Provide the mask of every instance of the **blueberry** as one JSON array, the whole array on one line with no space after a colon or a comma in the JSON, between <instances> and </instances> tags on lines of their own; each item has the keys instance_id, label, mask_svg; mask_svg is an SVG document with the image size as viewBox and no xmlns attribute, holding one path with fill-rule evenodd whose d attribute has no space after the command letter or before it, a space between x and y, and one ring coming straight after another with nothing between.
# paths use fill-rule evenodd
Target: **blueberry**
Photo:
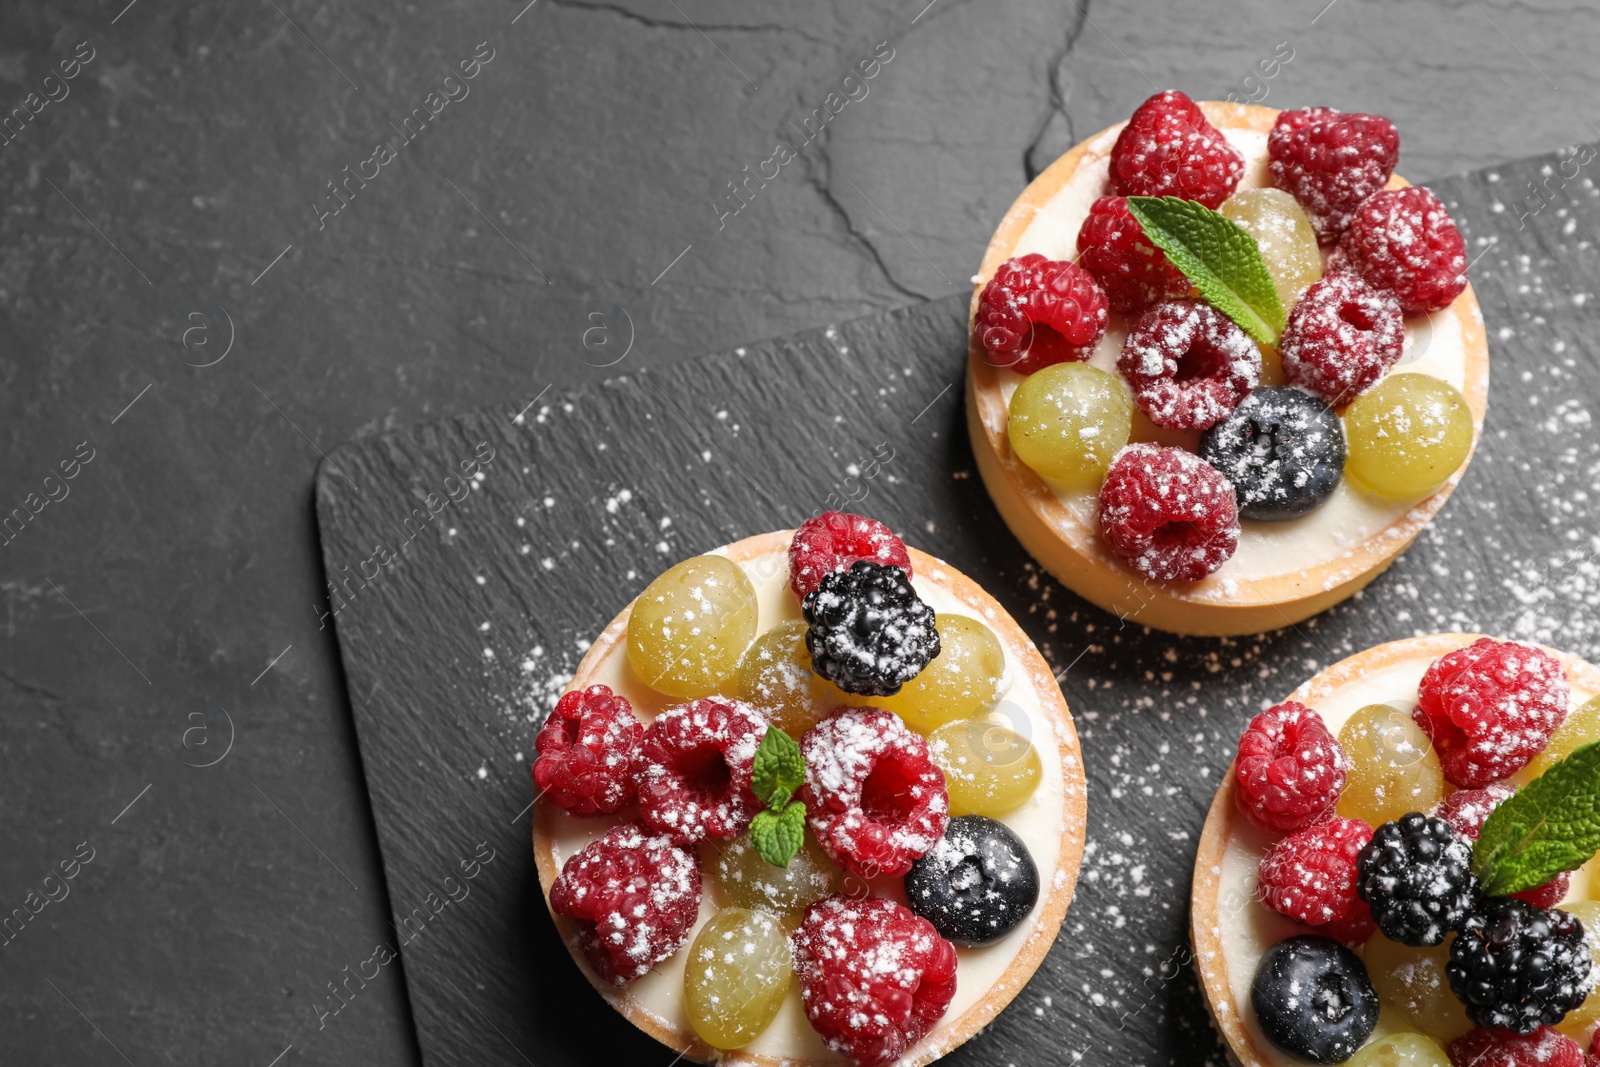
<instances>
[{"instance_id":1,"label":"blueberry","mask_svg":"<svg viewBox=\"0 0 1600 1067\"><path fill-rule=\"evenodd\" d=\"M1251 987L1251 1003L1261 1030L1275 1046L1299 1058L1317 1064L1338 1064L1352 1057L1371 1036L1379 1016L1379 1001L1362 960L1346 946L1325 937L1304 934L1277 942L1262 956Z\"/></svg>"},{"instance_id":2,"label":"blueberry","mask_svg":"<svg viewBox=\"0 0 1600 1067\"><path fill-rule=\"evenodd\" d=\"M1292 519L1314 509L1331 495L1343 475L1347 452L1341 419L1324 401L1306 391L1290 388L1257 387L1224 420L1202 434L1199 455L1223 473L1234 485L1241 518L1269 521Z\"/></svg>"},{"instance_id":3,"label":"blueberry","mask_svg":"<svg viewBox=\"0 0 1600 1067\"><path fill-rule=\"evenodd\" d=\"M1028 916L1039 896L1040 885L1037 867L1025 845L1009 827L989 817L970 815L950 819L944 837L929 853L914 862L904 881L911 910L929 921L941 936L959 945L975 946L993 943L1006 935Z\"/></svg>"}]
</instances>

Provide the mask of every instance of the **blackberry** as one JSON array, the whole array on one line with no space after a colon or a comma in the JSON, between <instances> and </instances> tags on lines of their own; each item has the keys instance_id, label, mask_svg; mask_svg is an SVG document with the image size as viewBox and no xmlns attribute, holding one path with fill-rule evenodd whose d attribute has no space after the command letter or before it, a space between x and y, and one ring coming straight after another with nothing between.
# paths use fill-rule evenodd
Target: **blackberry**
<instances>
[{"instance_id":1,"label":"blackberry","mask_svg":"<svg viewBox=\"0 0 1600 1067\"><path fill-rule=\"evenodd\" d=\"M848 569L829 572L803 601L803 614L808 625L806 644L815 672L848 693L870 696L888 696L897 693L905 682L916 676L940 653L940 642L933 609L920 600L902 568L859 560Z\"/></svg>"},{"instance_id":2,"label":"blackberry","mask_svg":"<svg viewBox=\"0 0 1600 1067\"><path fill-rule=\"evenodd\" d=\"M1358 859L1358 893L1370 906L1372 916L1381 932L1391 940L1416 947L1440 944L1452 930L1459 930L1472 909L1478 895L1477 879L1470 872L1471 847L1444 820L1413 812L1378 827Z\"/></svg>"},{"instance_id":3,"label":"blackberry","mask_svg":"<svg viewBox=\"0 0 1600 1067\"><path fill-rule=\"evenodd\" d=\"M1271 521L1295 518L1319 506L1333 493L1342 476L1346 458L1346 447L1341 420L1323 400L1299 389L1259 387L1250 393L1228 417L1202 434L1199 456L1223 473L1234 485L1240 518Z\"/></svg>"},{"instance_id":4,"label":"blackberry","mask_svg":"<svg viewBox=\"0 0 1600 1067\"><path fill-rule=\"evenodd\" d=\"M1541 909L1515 898L1487 897L1465 922L1451 947L1447 973L1451 990L1463 1004L1470 1019L1481 1026L1500 1027L1519 1034L1529 1034L1542 1025L1554 1025L1586 998L1593 984L1593 965L1584 930L1578 918L1564 911Z\"/></svg>"}]
</instances>

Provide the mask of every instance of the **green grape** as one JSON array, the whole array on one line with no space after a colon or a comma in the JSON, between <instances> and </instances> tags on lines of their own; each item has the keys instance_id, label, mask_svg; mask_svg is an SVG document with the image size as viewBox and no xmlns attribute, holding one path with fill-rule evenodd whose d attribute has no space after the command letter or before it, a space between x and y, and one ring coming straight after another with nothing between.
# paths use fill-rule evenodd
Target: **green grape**
<instances>
[{"instance_id":1,"label":"green grape","mask_svg":"<svg viewBox=\"0 0 1600 1067\"><path fill-rule=\"evenodd\" d=\"M970 717L990 707L999 695L998 688L1005 670L1005 655L999 640L984 623L966 616L938 613L934 622L940 638L940 651L933 661L892 696L873 698L872 704L897 713L911 729L926 736L946 723Z\"/></svg>"},{"instance_id":2,"label":"green grape","mask_svg":"<svg viewBox=\"0 0 1600 1067\"><path fill-rule=\"evenodd\" d=\"M729 844L720 854L716 863L717 879L725 896L735 907L762 910L783 915L797 915L811 904L833 893L838 885L840 873L808 833L804 845L785 868L773 865L759 855L746 835Z\"/></svg>"},{"instance_id":3,"label":"green grape","mask_svg":"<svg viewBox=\"0 0 1600 1067\"><path fill-rule=\"evenodd\" d=\"M1428 738L1407 713L1385 704L1372 704L1358 710L1346 722L1338 734L1338 742L1351 762L1346 784L1337 804L1338 815L1365 821L1373 828L1413 811L1430 812L1444 798L1445 782L1440 762Z\"/></svg>"},{"instance_id":4,"label":"green grape","mask_svg":"<svg viewBox=\"0 0 1600 1067\"><path fill-rule=\"evenodd\" d=\"M800 619L781 623L760 635L744 654L738 670L738 692L743 699L767 712L771 722L797 740L811 727L837 707L855 704L857 700L816 674L811 667L811 657L805 643L807 624Z\"/></svg>"},{"instance_id":5,"label":"green grape","mask_svg":"<svg viewBox=\"0 0 1600 1067\"><path fill-rule=\"evenodd\" d=\"M1036 749L1028 739L1006 727L985 719L980 718L948 723L934 732L930 739L930 755L945 774L951 816L978 815L996 817L1016 809L1034 793L1042 777L1042 761Z\"/></svg>"},{"instance_id":6,"label":"green grape","mask_svg":"<svg viewBox=\"0 0 1600 1067\"><path fill-rule=\"evenodd\" d=\"M695 1032L708 1044L720 1049L735 1049L750 1043L768 1027L780 1009L793 979L793 963L786 935L776 918L763 912L740 908L724 909L705 924L689 948L684 975L685 1007Z\"/></svg>"},{"instance_id":7,"label":"green grape","mask_svg":"<svg viewBox=\"0 0 1600 1067\"><path fill-rule=\"evenodd\" d=\"M723 556L703 555L678 563L651 582L633 605L627 628L627 658L633 670L650 688L679 699L699 698L717 693L732 677L746 648L754 637L757 624L757 602L754 587L739 566Z\"/></svg>"},{"instance_id":8,"label":"green grape","mask_svg":"<svg viewBox=\"0 0 1600 1067\"><path fill-rule=\"evenodd\" d=\"M1008 431L1011 447L1019 459L1038 474L1067 488L1093 488L1099 484L1117 451L1127 444L1132 426L1132 405L1125 385L1113 375L1084 363L1069 362L1052 365L1025 378L1010 401Z\"/></svg>"},{"instance_id":9,"label":"green grape","mask_svg":"<svg viewBox=\"0 0 1600 1067\"><path fill-rule=\"evenodd\" d=\"M1363 955L1369 976L1382 1002L1393 1010L1412 1028L1438 1040L1447 1042L1467 1032L1473 1025L1450 989L1446 971L1450 943L1454 935L1438 946L1415 948L1392 941L1376 933L1365 945Z\"/></svg>"},{"instance_id":10,"label":"green grape","mask_svg":"<svg viewBox=\"0 0 1600 1067\"><path fill-rule=\"evenodd\" d=\"M1351 404L1343 415L1348 447L1347 473L1364 487L1378 495L1395 498L1422 497L1439 487L1464 463L1472 447L1474 430L1472 414L1460 392L1442 380L1420 373L1393 374Z\"/></svg>"},{"instance_id":11,"label":"green grape","mask_svg":"<svg viewBox=\"0 0 1600 1067\"><path fill-rule=\"evenodd\" d=\"M1451 1067L1451 1062L1445 1051L1435 1040L1419 1033L1396 1033L1370 1042L1347 1061L1347 1067Z\"/></svg>"},{"instance_id":12,"label":"green grape","mask_svg":"<svg viewBox=\"0 0 1600 1067\"><path fill-rule=\"evenodd\" d=\"M1291 194L1275 188L1262 188L1237 192L1221 204L1220 213L1236 222L1256 239L1264 262L1272 277L1285 310L1291 309L1308 287L1322 276L1322 259L1317 238L1309 217Z\"/></svg>"},{"instance_id":13,"label":"green grape","mask_svg":"<svg viewBox=\"0 0 1600 1067\"><path fill-rule=\"evenodd\" d=\"M1591 994L1584 1002L1565 1016L1556 1027L1587 1048L1590 1034L1600 1022L1600 991ZM1588 937L1591 954L1596 966L1600 966L1600 902L1587 900L1560 903L1559 908L1572 914L1580 920Z\"/></svg>"},{"instance_id":14,"label":"green grape","mask_svg":"<svg viewBox=\"0 0 1600 1067\"><path fill-rule=\"evenodd\" d=\"M1536 777L1581 746L1600 739L1600 696L1591 699L1572 712L1552 736L1546 747L1530 764L1528 775Z\"/></svg>"}]
</instances>

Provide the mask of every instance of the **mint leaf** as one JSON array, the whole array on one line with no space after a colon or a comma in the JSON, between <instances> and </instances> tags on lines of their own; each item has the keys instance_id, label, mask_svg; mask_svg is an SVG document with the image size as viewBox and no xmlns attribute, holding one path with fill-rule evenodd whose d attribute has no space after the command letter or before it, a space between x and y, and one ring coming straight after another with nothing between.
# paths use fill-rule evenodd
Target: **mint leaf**
<instances>
[{"instance_id":1,"label":"mint leaf","mask_svg":"<svg viewBox=\"0 0 1600 1067\"><path fill-rule=\"evenodd\" d=\"M774 809L783 810L794 792L805 782L805 763L797 743L781 729L771 725L766 732L754 756L752 786L757 798Z\"/></svg>"},{"instance_id":2,"label":"mint leaf","mask_svg":"<svg viewBox=\"0 0 1600 1067\"><path fill-rule=\"evenodd\" d=\"M1485 821L1473 851L1472 868L1486 894L1504 895L1539 886L1560 872L1578 868L1600 851L1600 742L1593 742L1577 749L1498 806Z\"/></svg>"},{"instance_id":3,"label":"mint leaf","mask_svg":"<svg viewBox=\"0 0 1600 1067\"><path fill-rule=\"evenodd\" d=\"M778 810L767 810L756 813L750 826L750 840L757 853L768 863L785 868L803 845L806 820L806 810L803 802L795 801Z\"/></svg>"},{"instance_id":4,"label":"mint leaf","mask_svg":"<svg viewBox=\"0 0 1600 1067\"><path fill-rule=\"evenodd\" d=\"M1129 211L1141 225L1147 238L1198 288L1204 298L1260 343L1276 344L1287 317L1271 275L1263 261L1257 241L1237 223L1195 201L1172 197L1134 197L1127 198Z\"/></svg>"}]
</instances>

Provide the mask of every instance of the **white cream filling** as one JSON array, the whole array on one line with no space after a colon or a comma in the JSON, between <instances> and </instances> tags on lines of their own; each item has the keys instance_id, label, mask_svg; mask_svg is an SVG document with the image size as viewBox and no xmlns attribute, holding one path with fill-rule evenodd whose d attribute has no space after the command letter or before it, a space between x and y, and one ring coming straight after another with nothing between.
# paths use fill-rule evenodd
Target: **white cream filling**
<instances>
[{"instance_id":1,"label":"white cream filling","mask_svg":"<svg viewBox=\"0 0 1600 1067\"><path fill-rule=\"evenodd\" d=\"M1278 838L1252 826L1237 811L1230 813L1233 835L1224 854L1217 895L1218 913L1215 917L1215 932L1225 959L1233 1000L1256 1046L1266 1058L1249 1062L1296 1067L1302 1062L1275 1049L1261 1033L1250 1005L1250 990L1259 961L1268 948L1281 939L1309 931L1255 901L1258 864ZM1383 703L1409 714L1416 704L1417 686L1436 656L1425 655L1392 664L1334 692L1316 703L1315 708L1335 736L1354 712L1370 704ZM1591 899L1591 888L1600 877L1595 860L1573 874L1568 900ZM1381 1012L1374 1038L1412 1029L1386 1006ZM1569 707L1575 709L1596 694L1573 686ZM1513 784L1525 784L1526 774L1512 777Z\"/></svg>"},{"instance_id":2,"label":"white cream filling","mask_svg":"<svg viewBox=\"0 0 1600 1067\"><path fill-rule=\"evenodd\" d=\"M1011 728L1028 735L1041 757L1044 774L1034 794L1021 807L1000 820L1018 834L1030 851L1041 874L1041 905L1050 892L1060 857L1065 789L1061 754L1062 748L1026 671L1008 647L999 707L1009 713ZM994 946L958 950L957 992L939 1025L916 1047L939 1046L943 1032L994 988L1023 947L1038 918L1038 905L1033 914ZM805 1018L796 981L772 1025L738 1052L813 1062L848 1062L829 1051ZM687 947L626 988L626 993L666 1026L693 1033L682 1002ZM785 551L741 565L758 592L758 633L800 616L799 603L788 587L789 570ZM627 696L645 720L675 702L647 690L627 669L624 645L619 642L597 671L593 680ZM554 845L558 865L616 824L614 818L583 819L556 812ZM947 587L947 576L938 570L914 574L913 585L919 596L937 612L962 614L992 623L979 606L964 602ZM714 864L716 845L701 847L702 904L693 937L717 911ZM900 877L873 881L873 894L906 902Z\"/></svg>"},{"instance_id":3,"label":"white cream filling","mask_svg":"<svg viewBox=\"0 0 1600 1067\"><path fill-rule=\"evenodd\" d=\"M1239 548L1206 585L1194 591L1201 598L1227 599L1239 583L1296 573L1337 560L1385 531L1425 497L1397 501L1377 498L1358 489L1345 478L1327 501L1304 517L1286 522L1243 521ZM1076 259L1076 237L1093 201L1108 192L1108 158L1115 136L1109 133L1090 143L1085 160L1071 180L1041 207L1017 243L1013 256L1038 253L1053 259ZM1463 390L1465 382L1465 348L1458 318L1449 309L1426 316L1407 316L1404 354L1390 373L1409 372L1429 374ZM1266 134L1246 130L1228 130L1225 135L1247 160L1239 189L1268 187ZM1130 317L1115 315L1088 363L1113 374L1131 322ZM1055 489L1057 497L1089 531L1098 531L1097 492ZM1006 405L1024 376L1005 370L999 372Z\"/></svg>"}]
</instances>

